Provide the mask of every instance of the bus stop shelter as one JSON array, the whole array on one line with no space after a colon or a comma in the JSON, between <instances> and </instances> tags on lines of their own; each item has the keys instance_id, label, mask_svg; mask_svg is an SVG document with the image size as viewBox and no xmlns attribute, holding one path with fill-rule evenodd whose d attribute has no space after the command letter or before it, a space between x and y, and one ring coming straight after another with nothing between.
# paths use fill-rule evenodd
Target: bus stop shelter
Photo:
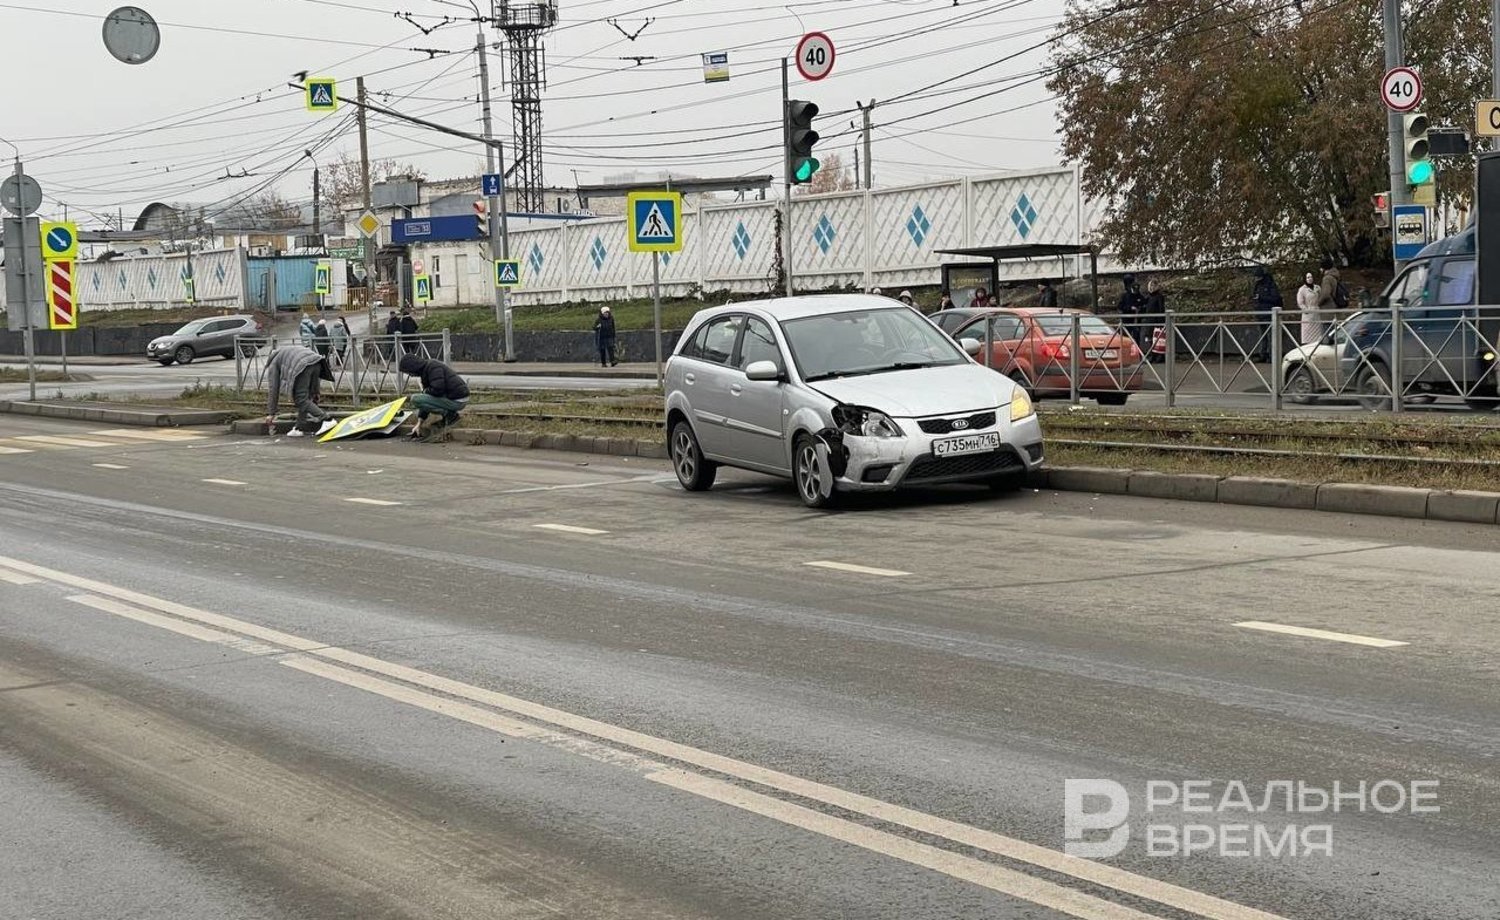
<instances>
[{"instance_id":1,"label":"bus stop shelter","mask_svg":"<svg viewBox=\"0 0 1500 920\"><path fill-rule=\"evenodd\" d=\"M971 273L976 268L988 269L988 288L992 293L999 281L998 272L999 263L1007 261L1029 261L1046 258L1058 258L1075 255L1088 255L1090 264L1089 278L1091 283L1093 312L1099 312L1098 250L1092 246L1076 244L1027 243L1013 245L937 250L938 254L958 256L978 260L988 260L988 265L946 263L942 266L944 290L955 291L954 278L962 278L966 269Z\"/></svg>"}]
</instances>

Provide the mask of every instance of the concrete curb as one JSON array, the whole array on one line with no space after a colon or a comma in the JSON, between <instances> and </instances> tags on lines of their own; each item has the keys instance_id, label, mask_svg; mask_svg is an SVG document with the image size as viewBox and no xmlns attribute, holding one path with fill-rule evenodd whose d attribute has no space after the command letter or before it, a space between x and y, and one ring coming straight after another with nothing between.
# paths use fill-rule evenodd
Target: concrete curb
<instances>
[{"instance_id":1,"label":"concrete curb","mask_svg":"<svg viewBox=\"0 0 1500 920\"><path fill-rule=\"evenodd\" d=\"M0 401L0 412L13 414L139 427L183 427L221 424L233 418L234 413L220 410L174 410L150 408L107 408L89 404L71 405L52 403L21 401Z\"/></svg>"},{"instance_id":2,"label":"concrete curb","mask_svg":"<svg viewBox=\"0 0 1500 920\"><path fill-rule=\"evenodd\" d=\"M1500 492L1450 491L1349 483L1319 483L1252 477L1220 477L1208 474L1183 474L1096 467L1047 467L1028 475L1029 488L1127 495L1196 502L1389 516L1464 523L1500 524ZM462 428L452 430L454 439L467 443L660 459L668 458L666 445L659 441L572 435L544 435L489 429ZM264 421L244 420L230 424L234 434L265 435Z\"/></svg>"}]
</instances>

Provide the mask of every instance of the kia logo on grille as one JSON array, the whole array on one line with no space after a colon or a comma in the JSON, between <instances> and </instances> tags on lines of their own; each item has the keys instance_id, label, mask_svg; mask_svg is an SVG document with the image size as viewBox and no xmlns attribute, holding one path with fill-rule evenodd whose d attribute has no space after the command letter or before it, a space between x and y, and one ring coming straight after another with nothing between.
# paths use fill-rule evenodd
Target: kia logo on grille
<instances>
[{"instance_id":1,"label":"kia logo on grille","mask_svg":"<svg viewBox=\"0 0 1500 920\"><path fill-rule=\"evenodd\" d=\"M964 430L968 428L970 423L967 419L958 419L951 422L951 426L953 430Z\"/></svg>"}]
</instances>

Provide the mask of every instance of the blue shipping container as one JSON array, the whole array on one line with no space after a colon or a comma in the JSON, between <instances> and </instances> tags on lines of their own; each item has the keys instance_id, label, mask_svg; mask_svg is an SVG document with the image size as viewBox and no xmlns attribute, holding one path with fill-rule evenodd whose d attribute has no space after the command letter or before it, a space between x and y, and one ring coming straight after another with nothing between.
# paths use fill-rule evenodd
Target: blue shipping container
<instances>
[{"instance_id":1,"label":"blue shipping container","mask_svg":"<svg viewBox=\"0 0 1500 920\"><path fill-rule=\"evenodd\" d=\"M248 258L249 292L249 302L257 308L266 307L266 282L268 273L275 272L276 309L293 310L314 306L316 302L315 288L315 267L318 260L301 257L252 257Z\"/></svg>"}]
</instances>

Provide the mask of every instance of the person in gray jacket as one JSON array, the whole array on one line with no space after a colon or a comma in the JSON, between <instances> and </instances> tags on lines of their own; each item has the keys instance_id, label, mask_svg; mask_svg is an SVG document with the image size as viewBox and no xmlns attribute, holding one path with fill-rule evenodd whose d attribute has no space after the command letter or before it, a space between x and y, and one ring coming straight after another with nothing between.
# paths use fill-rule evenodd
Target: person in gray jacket
<instances>
[{"instance_id":1,"label":"person in gray jacket","mask_svg":"<svg viewBox=\"0 0 1500 920\"><path fill-rule=\"evenodd\" d=\"M280 397L284 388L289 391L296 407L297 415L296 424L288 433L288 437L302 437L314 430L309 425L309 420L321 422L329 418L328 413L318 405L321 381L326 380L331 382L335 379L327 358L314 349L298 345L288 345L275 350L267 363L268 406L266 419L269 431L273 430Z\"/></svg>"}]
</instances>

